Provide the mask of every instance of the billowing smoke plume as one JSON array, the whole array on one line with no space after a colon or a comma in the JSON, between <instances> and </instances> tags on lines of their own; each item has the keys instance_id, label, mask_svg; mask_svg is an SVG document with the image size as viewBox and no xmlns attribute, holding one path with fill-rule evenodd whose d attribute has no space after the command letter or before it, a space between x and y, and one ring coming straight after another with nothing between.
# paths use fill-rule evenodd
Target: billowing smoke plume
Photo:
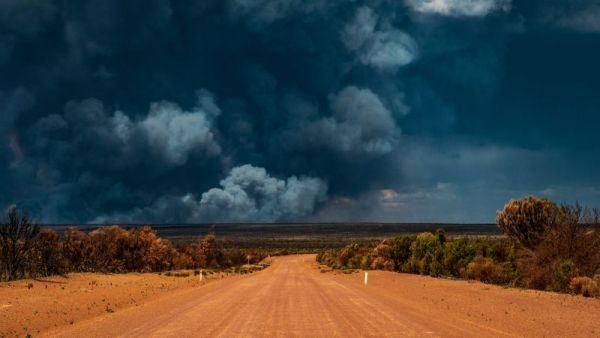
<instances>
[{"instance_id":1,"label":"billowing smoke plume","mask_svg":"<svg viewBox=\"0 0 600 338\"><path fill-rule=\"evenodd\" d=\"M291 176L285 180L272 177L267 173L265 169L248 165L243 165L232 169L228 176L220 182L221 188L213 188L203 193L198 201L192 193L181 197L164 197L148 208L136 209L124 215L114 215L98 218L95 222L104 222L108 220L118 220L126 222L160 222L166 220L173 222L188 222L192 223L205 222L270 222L291 220L312 214L320 203L325 201L327 189L326 183L317 178Z\"/></svg>"},{"instance_id":2,"label":"billowing smoke plume","mask_svg":"<svg viewBox=\"0 0 600 338\"><path fill-rule=\"evenodd\" d=\"M36 121L29 129L28 134L31 144L31 150L40 156L48 156L48 162L57 161L61 165L73 164L73 158L87 162L78 164L89 170L147 170L141 167L152 160L154 167L171 167L184 165L191 156L206 157L218 156L221 151L213 132L213 121L220 115L220 110L215 104L211 93L201 89L198 93L197 104L189 111L185 111L175 103L164 101L152 103L147 114L132 118L120 111L109 112L102 102L96 99L88 99L80 101L71 101L66 104L64 114L51 114Z\"/></svg>"},{"instance_id":3,"label":"billowing smoke plume","mask_svg":"<svg viewBox=\"0 0 600 338\"><path fill-rule=\"evenodd\" d=\"M485 15L493 11L500 10L507 10L510 6L510 1L504 0L408 0L409 6L416 11L424 13L430 13L454 16L478 16Z\"/></svg>"},{"instance_id":4,"label":"billowing smoke plume","mask_svg":"<svg viewBox=\"0 0 600 338\"><path fill-rule=\"evenodd\" d=\"M198 205L194 219L204 219L212 221L242 221L247 220L268 222L293 219L310 214L314 211L317 203L325 201L327 186L322 180L315 178L302 177L298 178L294 176L290 177L286 180L282 180L269 176L265 169L248 165L232 168L228 177L220 182L221 188L214 188L203 193Z\"/></svg>"},{"instance_id":5,"label":"billowing smoke plume","mask_svg":"<svg viewBox=\"0 0 600 338\"><path fill-rule=\"evenodd\" d=\"M343 41L348 49L357 53L359 59L362 63L382 69L392 69L409 64L417 58L417 46L415 41L407 34L391 27L387 27L377 28L378 18L371 8L367 7L362 7L357 10L355 18L344 27L342 34ZM380 24L380 26L385 26L385 24Z\"/></svg>"},{"instance_id":6,"label":"billowing smoke plume","mask_svg":"<svg viewBox=\"0 0 600 338\"><path fill-rule=\"evenodd\" d=\"M313 121L305 121L293 124L286 135L286 141L293 147L317 152L321 149L326 149L348 157L361 157L365 155L383 155L392 151L396 143L400 133L390 111L386 108L377 95L368 89L362 89L350 85L339 92L329 96L329 105L333 116L320 118Z\"/></svg>"}]
</instances>

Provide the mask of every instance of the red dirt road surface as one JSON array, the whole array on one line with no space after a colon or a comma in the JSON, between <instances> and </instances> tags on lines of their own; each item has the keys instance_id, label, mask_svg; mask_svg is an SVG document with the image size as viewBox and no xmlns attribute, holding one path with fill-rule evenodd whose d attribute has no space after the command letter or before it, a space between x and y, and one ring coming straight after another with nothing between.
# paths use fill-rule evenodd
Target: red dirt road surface
<instances>
[{"instance_id":1,"label":"red dirt road surface","mask_svg":"<svg viewBox=\"0 0 600 338\"><path fill-rule=\"evenodd\" d=\"M111 337L115 336L134 337L252 337L256 336L277 337L350 337L354 336L393 337L421 336L426 337L504 337L508 336L551 337L589 337L600 336L600 300L552 293L502 288L497 286L378 271L370 271L368 286L363 285L364 273L345 274L319 271L313 255L277 257L271 267L255 274L226 279L160 296L155 300L41 333L44 337Z\"/></svg>"}]
</instances>

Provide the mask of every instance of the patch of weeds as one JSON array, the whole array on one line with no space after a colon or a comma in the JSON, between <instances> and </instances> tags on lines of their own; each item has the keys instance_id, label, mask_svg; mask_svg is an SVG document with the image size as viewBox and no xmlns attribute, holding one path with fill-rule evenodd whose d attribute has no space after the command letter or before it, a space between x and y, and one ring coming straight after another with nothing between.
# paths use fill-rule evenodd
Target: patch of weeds
<instances>
[{"instance_id":1,"label":"patch of weeds","mask_svg":"<svg viewBox=\"0 0 600 338\"><path fill-rule=\"evenodd\" d=\"M186 277L190 276L190 273L186 272L181 272L177 273L174 273L173 276L176 277Z\"/></svg>"},{"instance_id":2,"label":"patch of weeds","mask_svg":"<svg viewBox=\"0 0 600 338\"><path fill-rule=\"evenodd\" d=\"M28 283L27 286L28 289L31 289L35 286L31 283Z\"/></svg>"},{"instance_id":3,"label":"patch of weeds","mask_svg":"<svg viewBox=\"0 0 600 338\"><path fill-rule=\"evenodd\" d=\"M171 277L186 277L190 276L190 273L188 272L173 272L169 271L163 274L166 276Z\"/></svg>"}]
</instances>

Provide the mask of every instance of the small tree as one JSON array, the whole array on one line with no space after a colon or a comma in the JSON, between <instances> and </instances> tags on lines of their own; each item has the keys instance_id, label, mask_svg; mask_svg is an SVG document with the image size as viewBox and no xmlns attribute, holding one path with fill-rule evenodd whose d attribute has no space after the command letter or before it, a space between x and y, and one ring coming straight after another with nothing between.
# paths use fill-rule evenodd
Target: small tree
<instances>
[{"instance_id":1,"label":"small tree","mask_svg":"<svg viewBox=\"0 0 600 338\"><path fill-rule=\"evenodd\" d=\"M403 266L409 259L411 255L411 245L416 239L416 235L401 235L394 238L391 247L391 258L394 262L396 270L401 271Z\"/></svg>"},{"instance_id":2,"label":"small tree","mask_svg":"<svg viewBox=\"0 0 600 338\"><path fill-rule=\"evenodd\" d=\"M59 235L53 230L42 230L37 238L31 250L34 257L30 257L30 265L29 269L34 273L38 275L48 276L57 274L62 275L66 273L68 269L67 263L63 255L63 243L61 240Z\"/></svg>"},{"instance_id":3,"label":"small tree","mask_svg":"<svg viewBox=\"0 0 600 338\"><path fill-rule=\"evenodd\" d=\"M40 230L39 224L35 223L31 220L26 212L20 211L15 207L11 207L8 212L4 221L0 226L0 267L4 276L9 280L15 280L18 276L19 272L23 272L26 262L26 258L36 239Z\"/></svg>"},{"instance_id":4,"label":"small tree","mask_svg":"<svg viewBox=\"0 0 600 338\"><path fill-rule=\"evenodd\" d=\"M74 227L68 227L65 232L63 241L62 253L65 258L70 269L76 271L93 271L95 266L95 260L92 253L93 249L89 235Z\"/></svg>"},{"instance_id":5,"label":"small tree","mask_svg":"<svg viewBox=\"0 0 600 338\"><path fill-rule=\"evenodd\" d=\"M547 231L553 228L560 222L561 212L560 208L553 202L547 199L532 196L516 200L510 200L504 207L502 211L498 211L496 221L499 228L508 236L516 239L524 246L531 249L535 248L540 242Z\"/></svg>"},{"instance_id":6,"label":"small tree","mask_svg":"<svg viewBox=\"0 0 600 338\"><path fill-rule=\"evenodd\" d=\"M546 235L543 242L536 249L536 256L544 262L552 261L559 262L567 260L574 264L579 274L586 276L591 277L600 270L600 239L598 213L596 210L585 208L578 204L572 206L568 205L561 205L561 212L562 214L560 223L549 231Z\"/></svg>"}]
</instances>

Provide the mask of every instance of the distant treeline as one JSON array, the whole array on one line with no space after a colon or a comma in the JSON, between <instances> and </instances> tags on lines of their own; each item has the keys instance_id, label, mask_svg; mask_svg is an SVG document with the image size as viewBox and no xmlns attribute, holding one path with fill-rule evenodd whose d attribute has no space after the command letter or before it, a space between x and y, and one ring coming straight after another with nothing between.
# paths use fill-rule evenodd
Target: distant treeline
<instances>
[{"instance_id":1,"label":"distant treeline","mask_svg":"<svg viewBox=\"0 0 600 338\"><path fill-rule=\"evenodd\" d=\"M600 296L600 212L579 206L557 205L550 200L531 197L511 201L497 215L497 225L507 237L449 237L441 230L413 235L401 235L374 245L355 243L340 249L324 250L316 257L319 262L339 269L379 269L435 276L445 276L479 280L485 282L537 289L579 293L589 296Z\"/></svg>"},{"instance_id":2,"label":"distant treeline","mask_svg":"<svg viewBox=\"0 0 600 338\"><path fill-rule=\"evenodd\" d=\"M263 223L197 224L178 225L174 224L154 224L150 225L159 237L170 240L175 246L183 246L195 242L199 236L210 233L216 236L223 246L242 249L252 249L258 251L266 251L273 255L299 253L318 253L321 249L342 248L349 244L357 242L366 242L374 244L386 238L391 238L400 234L414 234L422 232L432 232L439 228L444 229L447 235L497 236L502 234L495 224L454 224L434 223L430 224L408 223L358 223ZM75 225L76 228L87 233L105 227L101 225L87 225ZM48 225L43 226L54 230L61 236L65 234L69 225ZM136 224L121 224L124 229L131 229L141 226Z\"/></svg>"},{"instance_id":3,"label":"distant treeline","mask_svg":"<svg viewBox=\"0 0 600 338\"><path fill-rule=\"evenodd\" d=\"M213 234L205 235L186 245L174 245L168 240L159 237L151 227L143 226L126 230L117 225L99 228L87 233L73 227L67 228L60 236L55 230L41 229L40 225L33 222L26 213L13 208L9 210L5 221L0 226L0 280L12 280L20 278L30 278L74 272L149 272L179 269L226 268L247 263L256 263L268 256L265 252L254 250L243 250L225 246L222 242L217 241Z\"/></svg>"}]
</instances>

